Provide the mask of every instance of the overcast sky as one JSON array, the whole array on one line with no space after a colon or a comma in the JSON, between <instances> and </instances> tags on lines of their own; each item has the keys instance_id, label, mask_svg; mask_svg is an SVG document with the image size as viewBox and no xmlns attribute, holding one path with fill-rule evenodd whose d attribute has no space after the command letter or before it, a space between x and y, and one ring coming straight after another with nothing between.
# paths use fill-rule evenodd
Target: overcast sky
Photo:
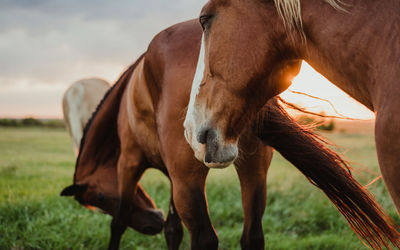
<instances>
[{"instance_id":1,"label":"overcast sky","mask_svg":"<svg viewBox=\"0 0 400 250\"><path fill-rule=\"evenodd\" d=\"M142 53L146 50L148 44L157 33L173 24L197 17L206 0L98 0L0 0L0 117L22 117L31 115L41 117L61 117L61 102L62 94L69 85L75 81L83 78L96 76L114 82L121 72Z\"/></svg>"},{"instance_id":2,"label":"overcast sky","mask_svg":"<svg viewBox=\"0 0 400 250\"><path fill-rule=\"evenodd\" d=\"M145 51L152 38L160 31L176 23L197 17L206 0L63 0L0 0L0 117L62 117L61 106L62 95L69 85L82 78L99 77L113 83L126 67ZM358 118L372 118L373 114L351 99L314 71L306 64L291 88L324 98L329 99L342 114ZM308 100L302 96L285 93L285 99L299 103L316 112L323 110L328 114L334 114L329 106L320 101Z\"/></svg>"}]
</instances>

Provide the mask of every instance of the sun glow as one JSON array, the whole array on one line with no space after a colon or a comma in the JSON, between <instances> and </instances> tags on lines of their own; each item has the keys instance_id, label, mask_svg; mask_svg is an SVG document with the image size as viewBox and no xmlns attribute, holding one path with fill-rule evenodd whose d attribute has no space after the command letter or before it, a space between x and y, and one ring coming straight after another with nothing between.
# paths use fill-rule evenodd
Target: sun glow
<instances>
[{"instance_id":1,"label":"sun glow","mask_svg":"<svg viewBox=\"0 0 400 250\"><path fill-rule=\"evenodd\" d=\"M338 116L343 116L351 118L368 120L375 118L374 113L342 91L313 69L310 65L305 62L303 62L301 70L298 76L294 79L292 84L289 89L282 93L280 96L285 100L305 108L309 111L319 113L323 112L327 115ZM327 100L332 103L333 107L329 103L322 100L318 100L304 95L294 93L291 91L301 92Z\"/></svg>"},{"instance_id":2,"label":"sun glow","mask_svg":"<svg viewBox=\"0 0 400 250\"><path fill-rule=\"evenodd\" d=\"M323 112L328 115L339 116L329 103L291 92L290 90L304 93L324 99L329 100L340 114L349 117L359 119L374 119L374 113L367 109L338 88L317 72L307 63L303 62L300 73L293 81L293 83L288 90L282 93L281 96L286 101L294 103L310 111L318 113ZM67 84L35 84L25 81L21 81L13 84L0 85L0 117L24 117L31 116L35 117L58 118L62 117L61 105L62 95L69 85ZM119 75L110 73L122 71L120 69L112 71L108 70L106 79L116 79Z\"/></svg>"}]
</instances>

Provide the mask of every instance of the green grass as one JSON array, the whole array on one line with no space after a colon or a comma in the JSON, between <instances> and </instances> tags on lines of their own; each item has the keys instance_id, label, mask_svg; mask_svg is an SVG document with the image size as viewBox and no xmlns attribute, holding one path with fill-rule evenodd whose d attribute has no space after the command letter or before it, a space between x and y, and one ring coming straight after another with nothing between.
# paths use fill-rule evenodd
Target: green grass
<instances>
[{"instance_id":1,"label":"green grass","mask_svg":"<svg viewBox=\"0 0 400 250\"><path fill-rule=\"evenodd\" d=\"M90 211L82 207L73 199L59 196L60 191L72 182L74 159L70 140L65 130L45 128L0 128L0 249L105 249L108 244L110 216ZM366 249L351 230L343 218L324 195L313 186L292 166L276 153L268 177L268 203L263 222L267 249ZM242 229L242 213L239 183L232 167L224 170L212 170L207 182L207 193L211 218L220 238L220 249L240 249L239 241ZM373 136L352 134L326 134L332 141L341 146L346 159L352 161L357 178L365 185L379 174L375 152ZM158 206L167 212L169 200L169 182L163 175L155 170L149 170L142 179L143 186L153 198ZM166 244L162 234L155 236L145 236L129 229L124 236L121 245L121 249L165 249ZM400 222L382 181L380 180L369 187L378 200L394 219ZM181 249L189 249L189 240L187 230Z\"/></svg>"}]
</instances>

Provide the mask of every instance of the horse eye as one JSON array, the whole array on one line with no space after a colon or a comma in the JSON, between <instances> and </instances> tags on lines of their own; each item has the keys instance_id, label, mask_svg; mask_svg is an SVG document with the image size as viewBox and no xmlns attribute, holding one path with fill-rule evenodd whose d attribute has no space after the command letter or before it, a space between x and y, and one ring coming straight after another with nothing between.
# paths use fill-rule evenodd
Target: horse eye
<instances>
[{"instance_id":1,"label":"horse eye","mask_svg":"<svg viewBox=\"0 0 400 250\"><path fill-rule=\"evenodd\" d=\"M209 23L212 17L212 15L202 15L199 17L199 21L203 29L203 31L205 31L207 27L208 25L209 27Z\"/></svg>"}]
</instances>

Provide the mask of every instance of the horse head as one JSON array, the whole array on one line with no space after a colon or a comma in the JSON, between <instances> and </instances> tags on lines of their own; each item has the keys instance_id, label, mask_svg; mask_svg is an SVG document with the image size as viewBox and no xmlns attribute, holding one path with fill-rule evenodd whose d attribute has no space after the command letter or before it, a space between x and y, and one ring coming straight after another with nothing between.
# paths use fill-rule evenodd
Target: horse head
<instances>
[{"instance_id":1,"label":"horse head","mask_svg":"<svg viewBox=\"0 0 400 250\"><path fill-rule=\"evenodd\" d=\"M120 199L119 198L117 182L117 172L115 167L108 167L106 168L98 168L92 175L81 178L77 178L77 183L66 187L61 193L62 196L73 196L79 203L87 208L101 211L112 216L116 215L118 211ZM135 191L133 200L129 206L129 214L130 216L126 222L128 226L142 233L151 235L159 233L162 230L164 222L164 216L162 211L157 209L151 198L139 184L138 184Z\"/></svg>"},{"instance_id":2,"label":"horse head","mask_svg":"<svg viewBox=\"0 0 400 250\"><path fill-rule=\"evenodd\" d=\"M291 42L291 38L287 34L284 24L280 18L272 1L251 0L247 1L234 0L230 1L218 0L210 0L201 11L199 22L203 29L203 37L196 72L194 77L188 110L184 124L186 138L194 151L197 159L204 162L208 167L225 167L232 163L238 155L237 145L239 136L245 127L270 98L286 90L300 70L301 61L281 53L283 46ZM280 44L272 43L279 40Z\"/></svg>"}]
</instances>

